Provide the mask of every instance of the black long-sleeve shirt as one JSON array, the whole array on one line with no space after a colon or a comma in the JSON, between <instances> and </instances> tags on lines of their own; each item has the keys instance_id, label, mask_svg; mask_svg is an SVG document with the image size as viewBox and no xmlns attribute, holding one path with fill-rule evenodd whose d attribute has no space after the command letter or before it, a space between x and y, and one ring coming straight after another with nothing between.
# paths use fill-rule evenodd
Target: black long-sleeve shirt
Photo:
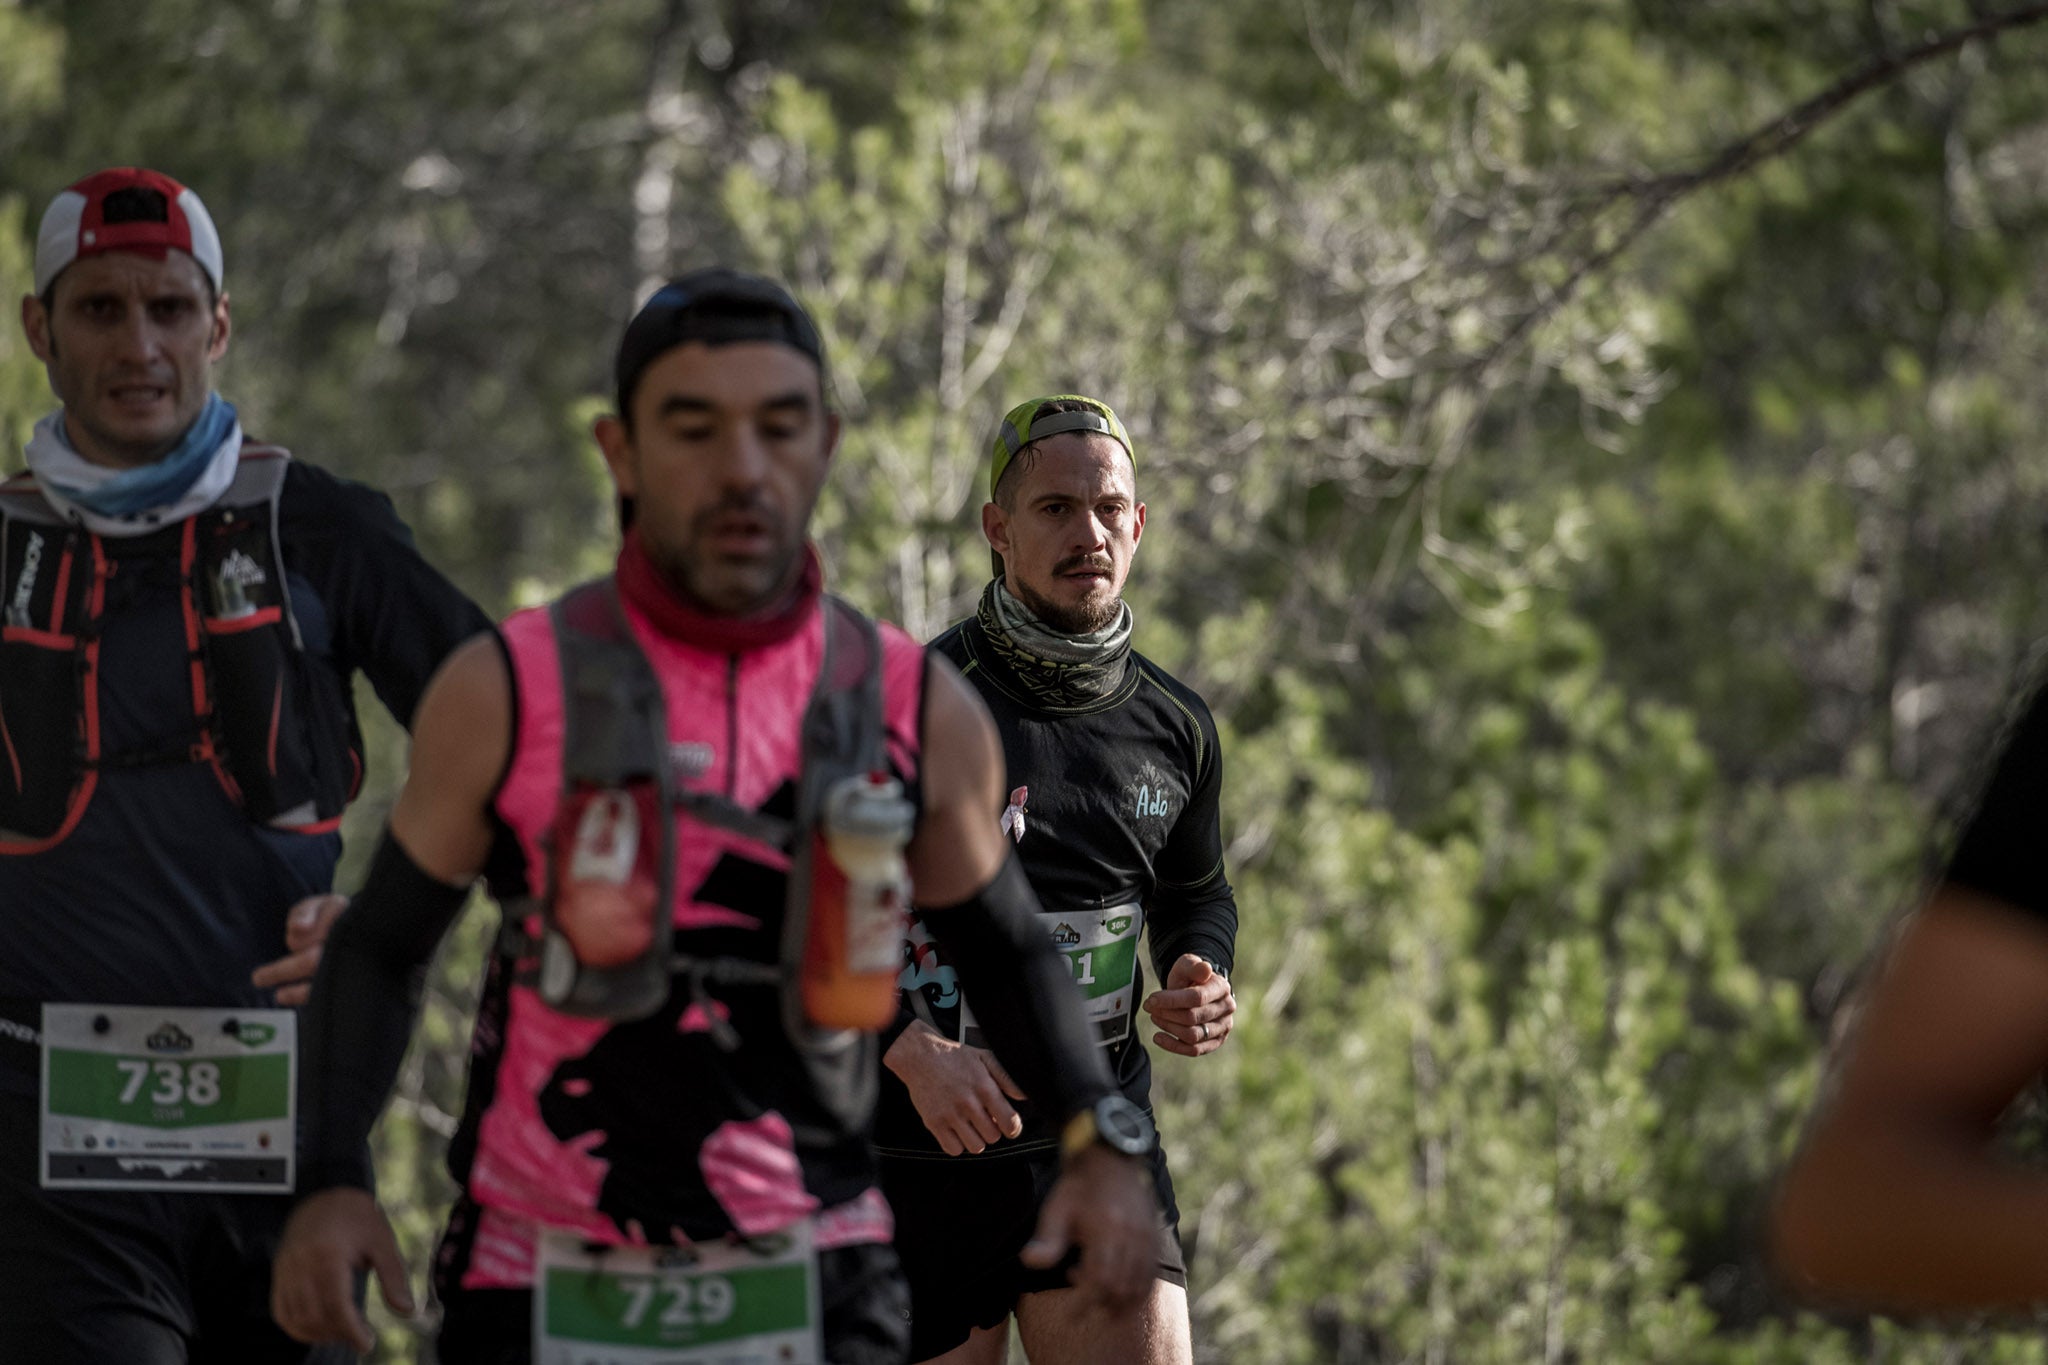
<instances>
[{"instance_id":1,"label":"black long-sleeve shirt","mask_svg":"<svg viewBox=\"0 0 2048 1365\"><path fill-rule=\"evenodd\" d=\"M250 984L253 969L286 953L285 915L296 900L330 888L341 835L274 829L246 817L205 763L184 762L107 768L75 829L44 851L0 858L0 1020L18 1025L0 1040L0 1094L33 1092L38 1001L221 1006L267 1006L271 994ZM303 667L328 673L353 724L351 679L360 670L395 717L407 725L433 671L457 643L489 627L488 618L423 559L385 495L296 459L287 469L277 508L277 534L295 618L304 640ZM99 637L98 712L107 753L169 749L197 738L179 580L177 526L150 535L104 542L113 565Z\"/></svg>"},{"instance_id":2,"label":"black long-sleeve shirt","mask_svg":"<svg viewBox=\"0 0 2048 1365\"><path fill-rule=\"evenodd\" d=\"M1080 706L1051 709L1016 677L975 618L941 634L930 647L953 661L988 704L1003 742L1011 807L1022 808L1017 853L1044 909L1048 932L1066 948L1077 979L1102 1017L1110 1065L1125 1096L1149 1104L1148 1018L1137 1008L1147 990L1134 945L1137 923L1146 927L1155 976L1162 982L1179 956L1192 952L1227 972L1233 961L1237 911L1225 870L1220 818L1222 762L1214 720L1198 694L1134 651L1120 683L1108 696ZM921 1018L947 1037L982 1043L949 964L915 923L904 953L904 1019ZM876 1131L879 1149L928 1155L940 1151L899 1080L884 1069ZM1028 1102L1018 1106L1026 1127L1020 1138L992 1144L983 1155L992 1157L1053 1144L1058 1136ZM1097 942L1113 931L1122 948ZM1135 923L1118 930L1127 910Z\"/></svg>"}]
</instances>

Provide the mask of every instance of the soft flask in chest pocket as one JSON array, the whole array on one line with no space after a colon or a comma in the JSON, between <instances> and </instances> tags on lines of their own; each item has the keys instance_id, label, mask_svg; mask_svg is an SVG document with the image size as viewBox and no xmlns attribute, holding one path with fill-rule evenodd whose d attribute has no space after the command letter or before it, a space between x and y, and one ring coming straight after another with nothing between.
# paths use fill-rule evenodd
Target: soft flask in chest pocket
<instances>
[{"instance_id":1,"label":"soft flask in chest pocket","mask_svg":"<svg viewBox=\"0 0 2048 1365\"><path fill-rule=\"evenodd\" d=\"M548 840L549 884L539 908L542 922L536 990L548 1005L565 1013L624 1021L646 1017L660 1008L669 995L673 952L670 914L663 888L673 887L676 832L674 796L666 766L667 734L665 707L658 681L627 630L615 596L607 592L578 592L555 604L557 640L576 644L560 651L563 688L563 789Z\"/></svg>"},{"instance_id":2,"label":"soft flask in chest pocket","mask_svg":"<svg viewBox=\"0 0 2048 1365\"><path fill-rule=\"evenodd\" d=\"M652 956L658 943L659 885L650 870L659 859L659 794L646 783L628 787L585 787L564 794L550 839L550 860L557 880L549 904L550 932L543 949L541 992L554 1005L571 994L575 969L617 972Z\"/></svg>"}]
</instances>

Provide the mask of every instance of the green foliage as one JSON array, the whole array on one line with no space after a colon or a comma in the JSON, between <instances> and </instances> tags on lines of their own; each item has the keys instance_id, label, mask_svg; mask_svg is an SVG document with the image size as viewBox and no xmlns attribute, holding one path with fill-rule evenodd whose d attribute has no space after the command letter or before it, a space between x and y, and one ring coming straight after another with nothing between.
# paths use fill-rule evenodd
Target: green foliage
<instances>
[{"instance_id":1,"label":"green foliage","mask_svg":"<svg viewBox=\"0 0 2048 1365\"><path fill-rule=\"evenodd\" d=\"M725 258L785 276L820 316L847 431L816 525L837 589L927 635L966 612L986 573L978 527L989 427L1020 395L1074 387L1112 401L1134 433L1149 525L1131 588L1141 647L1204 691L1224 724L1231 868L1243 914L1234 1041L1199 1064L1160 1058L1158 1102L1181 1193L1199 1360L1240 1362L2039 1361L2032 1339L1813 1319L1781 1298L1755 1244L1760 1202L1813 1094L1836 1010L1916 880L2048 615L2041 371L2048 365L2048 36L2025 27L1890 78L1828 116L1810 140L1720 180L1670 180L1867 62L1985 12L1966 0L1479 3L1475 0L987 0L828 5L819 0L419 0L0 4L0 285L27 279L33 214L57 186L103 163L152 161L200 188L225 232L237 336L224 385L265 435L390 490L432 554L495 608L540 599L609 561L613 514L588 424L605 406L610 346L637 293L667 272ZM451 1191L437 1163L460 1098L467 1020L493 915L472 910L437 966L421 1034L377 1143L385 1196L418 1267ZM350 869L360 867L404 763L402 735L375 725L371 791L349 822ZM0 431L16 443L49 400L26 348L0 337ZM417 1335L386 1323L384 1358L417 1356Z\"/></svg>"},{"instance_id":2,"label":"green foliage","mask_svg":"<svg viewBox=\"0 0 2048 1365\"><path fill-rule=\"evenodd\" d=\"M17 325L0 332L0 441L5 441L6 456L0 458L0 470L11 472L20 466L18 453L26 443L33 425L52 405L42 365L30 350L26 339ZM18 226L24 215L20 199L0 195L0 294L28 293L33 280L33 247L31 234Z\"/></svg>"},{"instance_id":3,"label":"green foliage","mask_svg":"<svg viewBox=\"0 0 2048 1365\"><path fill-rule=\"evenodd\" d=\"M59 66L64 49L64 32L57 26L10 5L0 5L0 125L32 117L50 110L60 98ZM45 378L17 325L0 329L0 453L0 470L13 471L32 424L48 407ZM0 297L10 301L33 290L34 223L24 198L0 190Z\"/></svg>"}]
</instances>

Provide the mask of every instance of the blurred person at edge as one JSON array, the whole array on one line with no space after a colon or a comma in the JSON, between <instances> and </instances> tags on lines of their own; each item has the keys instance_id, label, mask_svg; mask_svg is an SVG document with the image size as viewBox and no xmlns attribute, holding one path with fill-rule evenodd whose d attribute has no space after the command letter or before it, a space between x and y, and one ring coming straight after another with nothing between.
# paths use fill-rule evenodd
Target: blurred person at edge
<instances>
[{"instance_id":1,"label":"blurred person at edge","mask_svg":"<svg viewBox=\"0 0 2048 1365\"><path fill-rule=\"evenodd\" d=\"M2036 1307L2048 1301L2048 1172L2028 1168L1998 1150L1996 1124L2020 1093L2048 1068L2048 864L2041 856L2042 831L2048 830L2048 691L2037 690L2009 735L1945 869L1925 904L1903 925L1858 1001L1803 1143L1779 1184L1770 1218L1771 1251L1790 1289L1814 1302L1905 1314L1957 1314Z\"/></svg>"}]
</instances>

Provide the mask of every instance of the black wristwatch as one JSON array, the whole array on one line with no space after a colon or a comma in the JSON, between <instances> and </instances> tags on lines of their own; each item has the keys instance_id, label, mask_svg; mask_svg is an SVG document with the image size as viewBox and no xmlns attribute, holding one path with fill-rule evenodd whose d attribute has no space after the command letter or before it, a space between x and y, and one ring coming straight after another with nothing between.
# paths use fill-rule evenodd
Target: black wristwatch
<instances>
[{"instance_id":1,"label":"black wristwatch","mask_svg":"<svg viewBox=\"0 0 2048 1365\"><path fill-rule=\"evenodd\" d=\"M1062 1159L1070 1160L1092 1144L1099 1142L1119 1154L1135 1157L1149 1156L1155 1149L1158 1141L1155 1126L1143 1109L1123 1095L1111 1093L1079 1111L1066 1123L1061 1136Z\"/></svg>"}]
</instances>

